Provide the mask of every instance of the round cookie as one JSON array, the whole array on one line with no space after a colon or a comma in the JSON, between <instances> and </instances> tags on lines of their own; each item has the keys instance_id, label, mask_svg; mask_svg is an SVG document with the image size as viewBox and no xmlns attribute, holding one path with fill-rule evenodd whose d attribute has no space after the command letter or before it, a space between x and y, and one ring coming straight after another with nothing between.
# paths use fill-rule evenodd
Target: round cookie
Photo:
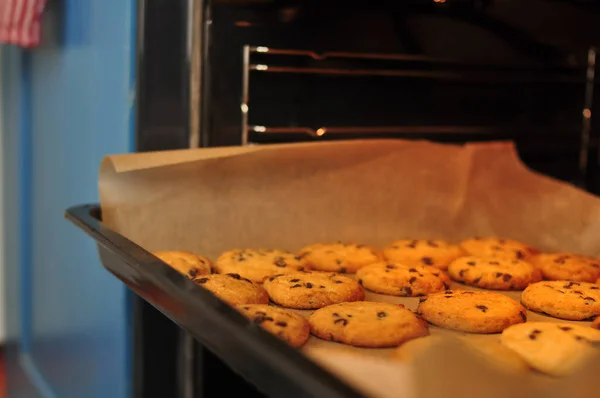
<instances>
[{"instance_id":1,"label":"round cookie","mask_svg":"<svg viewBox=\"0 0 600 398\"><path fill-rule=\"evenodd\" d=\"M372 248L365 245L336 243L332 244L313 244L302 249L299 253L303 260L307 268L320 271L346 273L354 273L361 267L380 261L382 257Z\"/></svg>"},{"instance_id":2,"label":"round cookie","mask_svg":"<svg viewBox=\"0 0 600 398\"><path fill-rule=\"evenodd\" d=\"M523 373L528 371L529 367L525 361L518 355L511 350L500 344L499 340L487 341L489 340L472 341L466 337L456 336L459 340L472 354L477 356L492 366L502 371L509 372ZM427 349L445 339L441 336L433 335L411 340L403 344L393 351L392 357L406 363L411 363Z\"/></svg>"},{"instance_id":3,"label":"round cookie","mask_svg":"<svg viewBox=\"0 0 600 398\"><path fill-rule=\"evenodd\" d=\"M365 296L363 288L354 280L348 277L333 273L301 271L299 272L273 276L266 280L263 285L272 301L284 307L299 309L315 309L338 303L364 300Z\"/></svg>"},{"instance_id":4,"label":"round cookie","mask_svg":"<svg viewBox=\"0 0 600 398\"><path fill-rule=\"evenodd\" d=\"M483 257L467 256L455 260L448 266L448 273L453 280L465 283L465 284L485 289L502 290L523 290L530 284L540 280L539 273L534 266L524 261L502 257L497 258L491 257Z\"/></svg>"},{"instance_id":5,"label":"round cookie","mask_svg":"<svg viewBox=\"0 0 600 398\"><path fill-rule=\"evenodd\" d=\"M437 268L445 270L452 261L466 254L460 246L449 243L443 240L429 240L418 239L414 240L399 240L394 242L383 250L384 257L389 261L403 263L409 265L422 265L433 266Z\"/></svg>"},{"instance_id":6,"label":"round cookie","mask_svg":"<svg viewBox=\"0 0 600 398\"><path fill-rule=\"evenodd\" d=\"M532 264L540 270L544 278L550 280L566 280L595 283L600 276L600 260L571 253L553 253L551 254L540 254L535 256L530 260Z\"/></svg>"},{"instance_id":7,"label":"round cookie","mask_svg":"<svg viewBox=\"0 0 600 398\"><path fill-rule=\"evenodd\" d=\"M263 329L285 341L290 345L294 347L299 347L305 344L309 337L310 333L310 329L307 319L293 311L271 306L264 304L250 304L248 305L241 305L237 308L243 315L252 320L263 328Z\"/></svg>"},{"instance_id":8,"label":"round cookie","mask_svg":"<svg viewBox=\"0 0 600 398\"><path fill-rule=\"evenodd\" d=\"M195 283L208 290L218 297L222 300L233 306L244 304L267 304L269 301L267 292L259 285L254 283L248 279L242 277L238 274L213 274L194 279Z\"/></svg>"},{"instance_id":9,"label":"round cookie","mask_svg":"<svg viewBox=\"0 0 600 398\"><path fill-rule=\"evenodd\" d=\"M377 293L399 296L407 296L412 297L425 295L446 289L445 278L440 276L444 272L434 267L417 265L411 266L398 263L386 263L382 262L363 267L357 271L356 276L359 283L365 288Z\"/></svg>"},{"instance_id":10,"label":"round cookie","mask_svg":"<svg viewBox=\"0 0 600 398\"><path fill-rule=\"evenodd\" d=\"M292 253L279 250L257 249L247 249L243 250L233 250L225 252L219 257L215 263L215 270L219 273L236 273L254 282L261 283L267 278L274 275L302 270L304 267L300 257Z\"/></svg>"},{"instance_id":11,"label":"round cookie","mask_svg":"<svg viewBox=\"0 0 600 398\"><path fill-rule=\"evenodd\" d=\"M513 259L525 260L539 252L531 246L516 240L493 237L486 237L482 238L476 237L464 240L460 243L460 247L469 255L475 256L494 257L507 257Z\"/></svg>"},{"instance_id":12,"label":"round cookie","mask_svg":"<svg viewBox=\"0 0 600 398\"><path fill-rule=\"evenodd\" d=\"M212 265L211 261L205 257L186 251L163 251L151 253L176 270L192 279L202 275L210 274Z\"/></svg>"},{"instance_id":13,"label":"round cookie","mask_svg":"<svg viewBox=\"0 0 600 398\"><path fill-rule=\"evenodd\" d=\"M417 311L428 322L437 326L448 329L474 333L497 333L514 324L526 322L526 310L517 302L503 294L491 292L480 292L460 290L445 290L447 291L432 294L425 298L421 298Z\"/></svg>"},{"instance_id":14,"label":"round cookie","mask_svg":"<svg viewBox=\"0 0 600 398\"><path fill-rule=\"evenodd\" d=\"M594 284L582 282L560 281L543 281L531 285L524 290L521 296L521 303L530 310L547 314L556 318L571 320L584 320L594 316L600 315L600 286Z\"/></svg>"},{"instance_id":15,"label":"round cookie","mask_svg":"<svg viewBox=\"0 0 600 398\"><path fill-rule=\"evenodd\" d=\"M427 324L409 310L400 305L375 302L354 302L333 305L317 310L310 316L309 321L312 334L323 339L359 347L375 348L394 347L408 340L430 334L429 333Z\"/></svg>"},{"instance_id":16,"label":"round cookie","mask_svg":"<svg viewBox=\"0 0 600 398\"><path fill-rule=\"evenodd\" d=\"M541 372L555 376L561 376L568 375L581 366L591 357L596 354L597 349L592 346L591 342L600 342L600 331L585 326L565 323L529 322L512 326L504 330L500 338L502 344L512 350L520 356L533 368Z\"/></svg>"}]
</instances>

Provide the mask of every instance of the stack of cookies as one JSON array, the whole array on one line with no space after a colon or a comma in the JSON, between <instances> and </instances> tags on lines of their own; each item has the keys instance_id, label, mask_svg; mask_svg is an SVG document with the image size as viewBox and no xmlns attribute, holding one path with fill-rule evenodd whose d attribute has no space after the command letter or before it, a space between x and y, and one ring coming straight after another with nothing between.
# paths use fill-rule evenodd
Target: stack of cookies
<instances>
[{"instance_id":1,"label":"stack of cookies","mask_svg":"<svg viewBox=\"0 0 600 398\"><path fill-rule=\"evenodd\" d=\"M505 369L522 371L530 368L552 375L568 374L596 351L593 342L600 341L600 331L588 325L563 322L527 322L527 310L569 321L595 320L592 325L600 329L600 260L571 253L543 253L518 240L491 238L469 238L456 245L443 240L410 239L397 241L380 251L366 245L339 243L310 245L296 253L270 249L244 249L225 252L213 263L205 257L186 252L155 252L159 258L226 302L264 329L295 347L303 346L311 336L351 346L369 348L396 348L392 357L405 360L439 339L436 334L443 329L472 334L492 334L486 343L474 345L474 351ZM522 290L519 300L513 295Z\"/></svg>"}]
</instances>

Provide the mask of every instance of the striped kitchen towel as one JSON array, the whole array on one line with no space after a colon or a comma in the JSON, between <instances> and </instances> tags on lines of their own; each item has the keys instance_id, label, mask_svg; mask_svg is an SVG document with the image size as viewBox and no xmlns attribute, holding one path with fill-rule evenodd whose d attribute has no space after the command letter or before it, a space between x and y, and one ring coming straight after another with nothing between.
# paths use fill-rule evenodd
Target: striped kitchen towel
<instances>
[{"instance_id":1,"label":"striped kitchen towel","mask_svg":"<svg viewBox=\"0 0 600 398\"><path fill-rule=\"evenodd\" d=\"M35 47L40 43L41 17L44 8L46 4L46 0L0 0L0 43L5 43L12 44L27 48Z\"/></svg>"}]
</instances>

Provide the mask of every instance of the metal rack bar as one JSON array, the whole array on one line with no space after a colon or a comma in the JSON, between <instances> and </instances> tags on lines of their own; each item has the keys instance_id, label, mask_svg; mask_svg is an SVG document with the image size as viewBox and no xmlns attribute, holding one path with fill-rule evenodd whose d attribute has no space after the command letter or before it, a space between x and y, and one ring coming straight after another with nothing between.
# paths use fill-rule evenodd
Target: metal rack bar
<instances>
[{"instance_id":1,"label":"metal rack bar","mask_svg":"<svg viewBox=\"0 0 600 398\"><path fill-rule=\"evenodd\" d=\"M326 134L367 134L371 133L392 134L421 134L425 133L434 134L491 134L501 132L497 129L481 126L379 126L323 127L315 129L308 127L271 127L256 125L247 127L249 131L267 134L302 134L309 135L313 137L320 137Z\"/></svg>"}]
</instances>

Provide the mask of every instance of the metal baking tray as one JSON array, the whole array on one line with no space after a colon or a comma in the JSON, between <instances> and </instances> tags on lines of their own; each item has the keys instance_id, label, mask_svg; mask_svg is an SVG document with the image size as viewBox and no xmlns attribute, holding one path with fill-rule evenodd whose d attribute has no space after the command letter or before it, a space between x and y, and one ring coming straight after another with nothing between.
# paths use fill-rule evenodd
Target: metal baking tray
<instances>
[{"instance_id":1,"label":"metal baking tray","mask_svg":"<svg viewBox=\"0 0 600 398\"><path fill-rule=\"evenodd\" d=\"M65 217L96 241L102 265L140 296L193 336L198 342L211 351L236 372L269 396L278 397L360 397L364 396L283 342L266 332L209 292L201 288L138 245L103 225L100 206L93 204L75 206L66 210Z\"/></svg>"}]
</instances>

